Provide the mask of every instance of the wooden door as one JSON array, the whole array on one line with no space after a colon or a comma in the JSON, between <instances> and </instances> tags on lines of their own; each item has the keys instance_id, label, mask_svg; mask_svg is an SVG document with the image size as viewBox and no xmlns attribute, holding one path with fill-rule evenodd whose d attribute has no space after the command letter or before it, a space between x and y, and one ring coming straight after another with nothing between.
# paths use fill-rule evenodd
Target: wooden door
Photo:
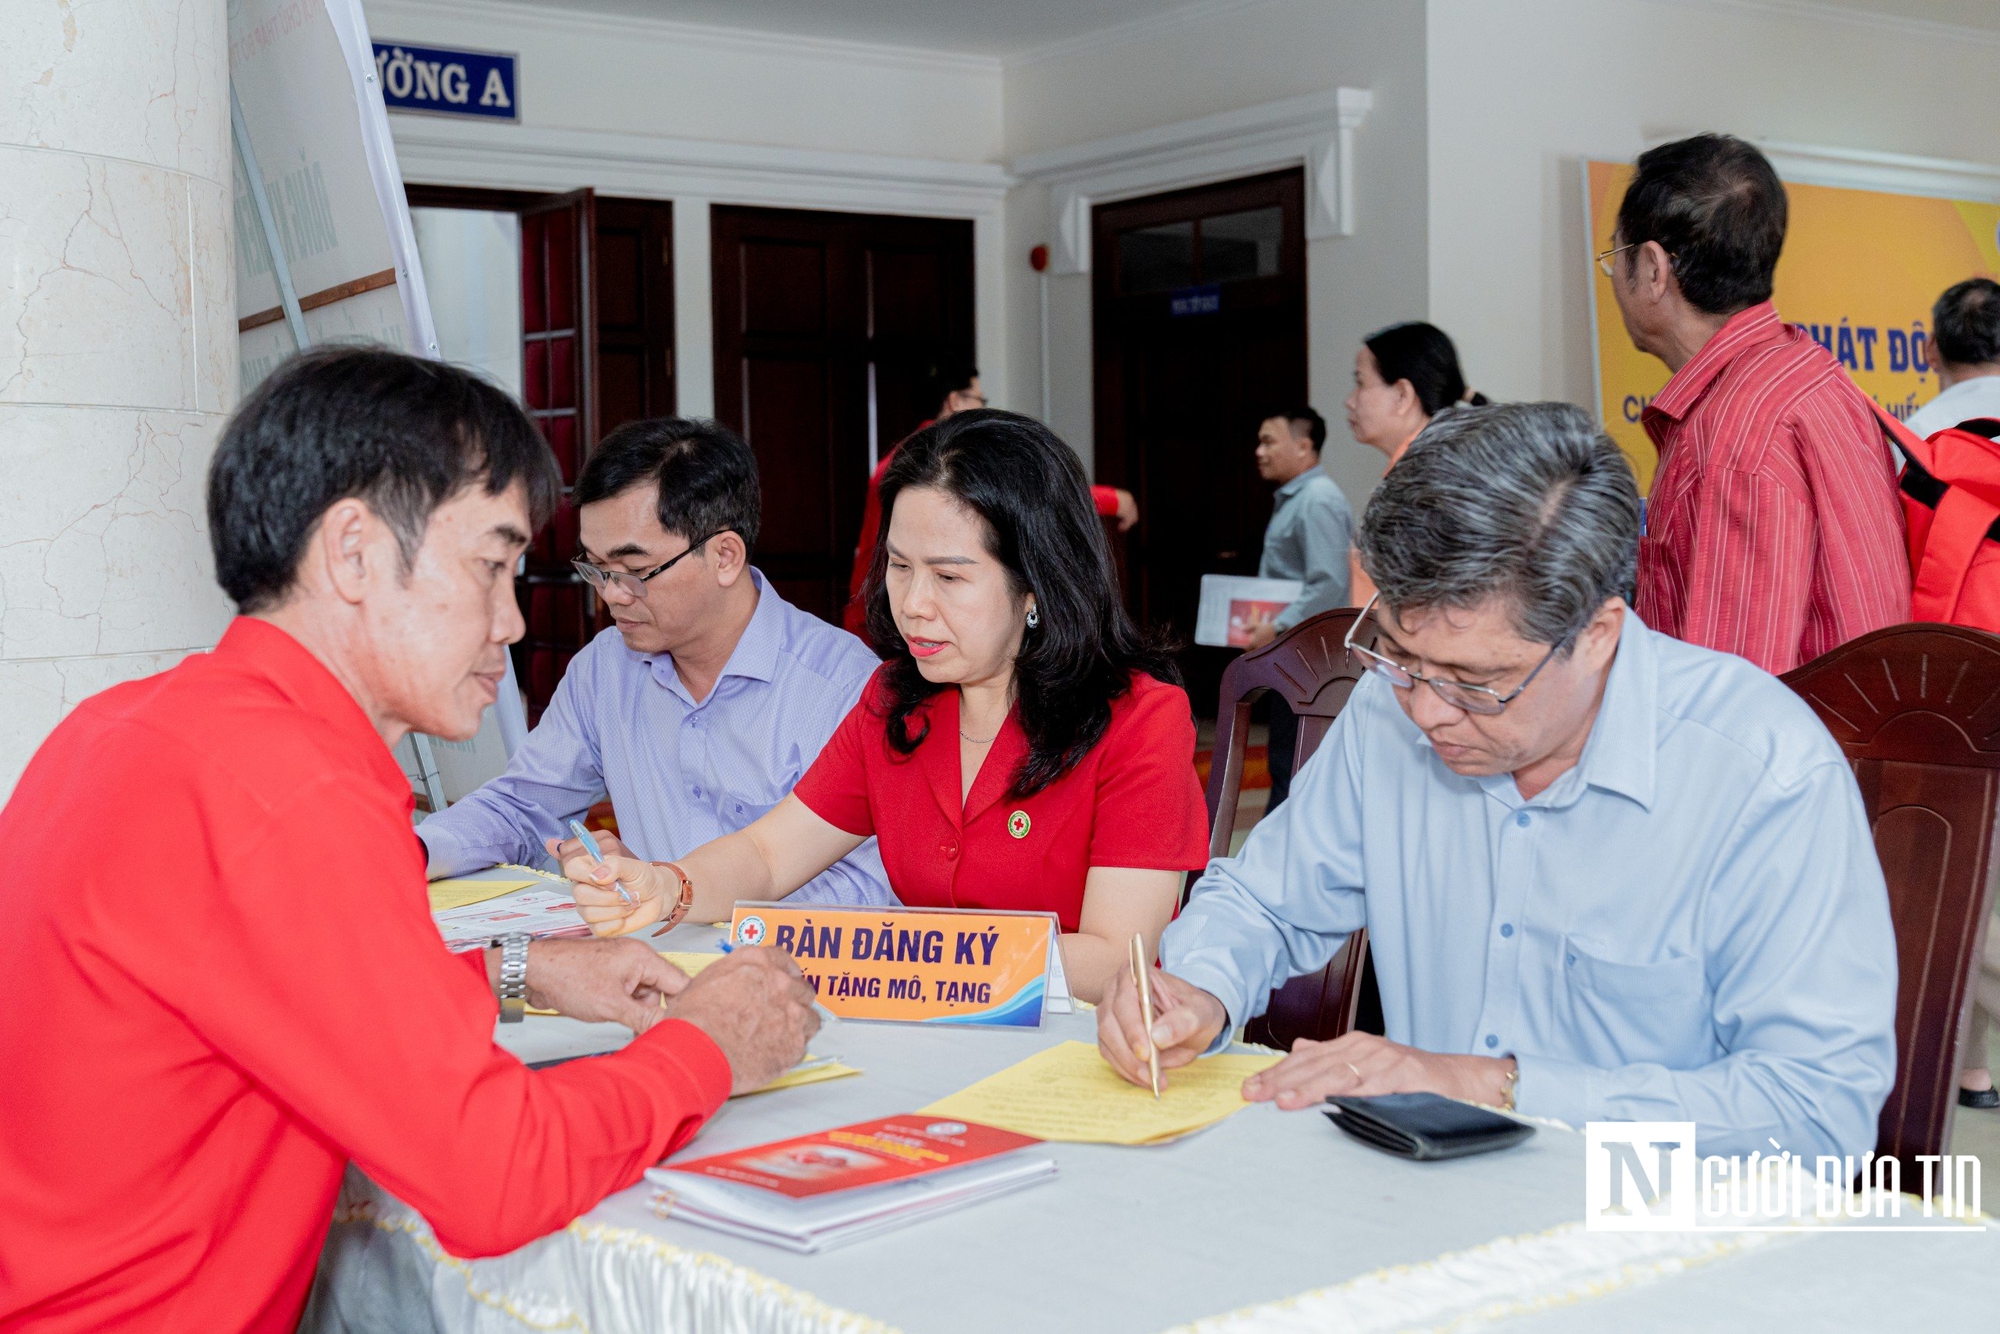
<instances>
[{"instance_id":1,"label":"wooden door","mask_svg":"<svg viewBox=\"0 0 2000 1334\"><path fill-rule=\"evenodd\" d=\"M763 533L755 561L784 598L835 623L844 604L871 464L932 413L926 384L938 364L972 357L972 225L965 221L716 206L711 216L717 417L743 434L758 456L763 492Z\"/></svg>"},{"instance_id":2,"label":"wooden door","mask_svg":"<svg viewBox=\"0 0 2000 1334\"><path fill-rule=\"evenodd\" d=\"M1133 490L1143 515L1127 546L1128 600L1142 623L1170 628L1184 642L1190 641L1203 573L1256 574L1274 489L1256 473L1254 453L1257 425L1271 414L1307 401L1307 361L1302 171L1291 171L1097 207L1093 216L1093 288L1096 464L1099 480ZM1189 645L1180 660L1197 713L1213 715L1222 670L1237 652Z\"/></svg>"},{"instance_id":3,"label":"wooden door","mask_svg":"<svg viewBox=\"0 0 2000 1334\"><path fill-rule=\"evenodd\" d=\"M672 415L676 407L671 202L598 197L594 228L596 409L599 436L627 422Z\"/></svg>"},{"instance_id":4,"label":"wooden door","mask_svg":"<svg viewBox=\"0 0 2000 1334\"><path fill-rule=\"evenodd\" d=\"M593 348L593 246L596 202L590 189L527 204L521 211L523 378L523 405L547 438L561 470L564 492L556 513L529 550L518 588L528 633L516 648L516 667L527 695L530 725L539 719L571 658L594 634L594 598L569 565L578 548L578 527L571 491L587 447L597 439Z\"/></svg>"}]
</instances>

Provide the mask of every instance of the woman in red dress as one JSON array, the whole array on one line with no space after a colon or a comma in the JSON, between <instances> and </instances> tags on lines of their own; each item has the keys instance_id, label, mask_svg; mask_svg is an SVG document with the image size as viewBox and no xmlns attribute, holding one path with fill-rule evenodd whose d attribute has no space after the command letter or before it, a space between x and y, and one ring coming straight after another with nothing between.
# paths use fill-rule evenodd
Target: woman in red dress
<instances>
[{"instance_id":1,"label":"woman in red dress","mask_svg":"<svg viewBox=\"0 0 2000 1334\"><path fill-rule=\"evenodd\" d=\"M614 856L597 872L580 856L566 862L582 913L599 935L636 930L660 920L691 882L694 920L721 920L738 900L779 900L875 836L892 886L905 905L1045 911L1059 916L1064 967L1074 994L1094 1002L1124 960L1135 932L1151 952L1176 906L1184 872L1206 864L1207 832L1202 793L1193 767L1194 722L1170 658L1134 626L1121 605L1114 569L1081 466L1072 451L1038 422L998 410L958 413L904 442L881 484L888 524L878 540L866 594L871 639L892 653L792 794L753 824L659 867ZM637 901L628 907L610 886L614 875Z\"/></svg>"}]
</instances>

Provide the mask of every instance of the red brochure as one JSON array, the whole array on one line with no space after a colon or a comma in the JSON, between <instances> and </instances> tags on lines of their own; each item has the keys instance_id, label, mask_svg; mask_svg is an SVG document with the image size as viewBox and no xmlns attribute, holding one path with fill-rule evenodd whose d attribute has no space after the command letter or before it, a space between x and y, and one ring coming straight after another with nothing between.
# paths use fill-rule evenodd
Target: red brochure
<instances>
[{"instance_id":1,"label":"red brochure","mask_svg":"<svg viewBox=\"0 0 2000 1334\"><path fill-rule=\"evenodd\" d=\"M908 1114L831 1129L805 1136L667 1166L664 1170L758 1188L798 1199L920 1177L1004 1154L1042 1141L1001 1129L919 1114Z\"/></svg>"}]
</instances>

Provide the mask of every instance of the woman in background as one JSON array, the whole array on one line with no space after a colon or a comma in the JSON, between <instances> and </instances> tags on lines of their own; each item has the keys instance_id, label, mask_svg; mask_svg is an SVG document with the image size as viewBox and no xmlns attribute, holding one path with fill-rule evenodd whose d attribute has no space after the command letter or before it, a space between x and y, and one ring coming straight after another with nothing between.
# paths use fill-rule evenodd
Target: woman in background
<instances>
[{"instance_id":1,"label":"woman in background","mask_svg":"<svg viewBox=\"0 0 2000 1334\"><path fill-rule=\"evenodd\" d=\"M1392 325L1366 337L1355 358L1355 387L1344 402L1349 429L1358 442L1381 451L1388 458L1384 472L1395 466L1416 436L1441 412L1460 403L1486 404L1485 396L1467 389L1453 341L1438 328L1424 321ZM1350 551L1350 602L1362 606L1376 590Z\"/></svg>"},{"instance_id":2,"label":"woman in background","mask_svg":"<svg viewBox=\"0 0 2000 1334\"><path fill-rule=\"evenodd\" d=\"M636 930L691 909L697 922L727 919L735 902L780 900L874 835L894 892L905 906L1053 912L1060 922L1063 965L1074 995L1096 1002L1137 934L1149 959L1178 901L1184 871L1206 865L1208 834L1203 795L1193 765L1195 724L1170 656L1135 627L1123 607L1106 539L1077 456L1042 424L1009 412L979 410L957 413L903 442L882 480L883 525L864 592L870 639L889 656L792 793L753 824L692 851L676 867L608 855L602 868L579 856L565 863L582 914L600 936ZM633 905L620 902L612 878L636 893Z\"/></svg>"}]
</instances>

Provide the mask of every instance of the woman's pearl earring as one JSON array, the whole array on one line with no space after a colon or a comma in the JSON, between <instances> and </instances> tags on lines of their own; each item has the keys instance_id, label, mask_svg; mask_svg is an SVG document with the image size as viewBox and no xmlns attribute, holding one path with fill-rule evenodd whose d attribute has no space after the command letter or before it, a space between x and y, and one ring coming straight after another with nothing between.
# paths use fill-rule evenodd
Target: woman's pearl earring
<instances>
[{"instance_id":1,"label":"woman's pearl earring","mask_svg":"<svg viewBox=\"0 0 2000 1334\"><path fill-rule=\"evenodd\" d=\"M1025 622L1028 629L1036 629L1039 625L1039 614L1037 608L1031 607L1026 614Z\"/></svg>"}]
</instances>

